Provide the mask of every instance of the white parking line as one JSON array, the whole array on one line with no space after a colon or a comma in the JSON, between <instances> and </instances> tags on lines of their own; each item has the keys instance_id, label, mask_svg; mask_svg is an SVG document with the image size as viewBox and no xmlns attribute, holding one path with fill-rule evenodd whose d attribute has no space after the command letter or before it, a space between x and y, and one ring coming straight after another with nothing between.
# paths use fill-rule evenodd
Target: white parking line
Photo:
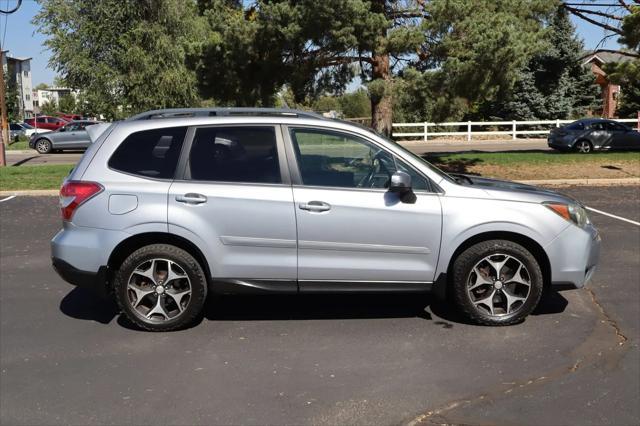
<instances>
[{"instance_id":1,"label":"white parking line","mask_svg":"<svg viewBox=\"0 0 640 426\"><path fill-rule=\"evenodd\" d=\"M0 201L1 202L9 201L10 200L16 197L16 195L11 195L13 196L10 196L1 200Z\"/></svg>"},{"instance_id":2,"label":"white parking line","mask_svg":"<svg viewBox=\"0 0 640 426\"><path fill-rule=\"evenodd\" d=\"M597 213L613 218L638 226L640 226L640 222L638 222L618 216L605 212L589 207L586 207L586 209L594 212Z\"/></svg>"}]
</instances>

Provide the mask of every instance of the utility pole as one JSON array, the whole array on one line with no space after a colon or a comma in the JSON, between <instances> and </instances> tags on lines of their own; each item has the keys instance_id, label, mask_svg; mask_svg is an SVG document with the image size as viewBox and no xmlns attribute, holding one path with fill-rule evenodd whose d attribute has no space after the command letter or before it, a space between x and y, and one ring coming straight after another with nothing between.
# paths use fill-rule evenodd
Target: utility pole
<instances>
[{"instance_id":1,"label":"utility pole","mask_svg":"<svg viewBox=\"0 0 640 426\"><path fill-rule=\"evenodd\" d=\"M2 139L2 143L0 149L0 166L6 166L6 155L5 151L8 146L9 142L8 122L7 117L7 111L5 91L4 64L4 53L0 51L0 136Z\"/></svg>"},{"instance_id":2,"label":"utility pole","mask_svg":"<svg viewBox=\"0 0 640 426\"><path fill-rule=\"evenodd\" d=\"M6 101L5 91L6 89L4 75L4 54L3 49L5 40L2 40L0 44L0 78L1 82L0 87L0 135L1 141L0 148L0 166L6 166L6 153L5 151L9 144L9 136ZM22 0L17 0L14 8L10 9L0 9L0 14L9 15L16 12L22 4ZM5 25L7 25L7 21L5 18Z\"/></svg>"}]
</instances>

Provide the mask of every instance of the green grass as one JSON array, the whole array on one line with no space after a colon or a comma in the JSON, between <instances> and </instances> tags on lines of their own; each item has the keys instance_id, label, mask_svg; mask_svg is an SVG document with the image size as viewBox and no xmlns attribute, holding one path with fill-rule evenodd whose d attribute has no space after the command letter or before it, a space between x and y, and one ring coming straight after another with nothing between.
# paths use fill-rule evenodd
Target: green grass
<instances>
[{"instance_id":1,"label":"green grass","mask_svg":"<svg viewBox=\"0 0 640 426\"><path fill-rule=\"evenodd\" d=\"M24 139L20 139L18 142L14 142L8 146L7 150L29 150L28 140Z\"/></svg>"},{"instance_id":2,"label":"green grass","mask_svg":"<svg viewBox=\"0 0 640 426\"><path fill-rule=\"evenodd\" d=\"M41 165L27 166L25 165L17 167L10 166L4 167L0 167L0 190L16 190L39 189L59 189L63 180L69 173L73 165Z\"/></svg>"}]
</instances>

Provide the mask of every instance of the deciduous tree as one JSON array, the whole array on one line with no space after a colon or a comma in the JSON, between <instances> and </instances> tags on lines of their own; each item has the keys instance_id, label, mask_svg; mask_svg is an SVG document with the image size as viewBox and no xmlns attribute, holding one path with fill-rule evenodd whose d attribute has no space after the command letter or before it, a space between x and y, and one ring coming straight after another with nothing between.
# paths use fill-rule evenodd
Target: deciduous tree
<instances>
[{"instance_id":1,"label":"deciduous tree","mask_svg":"<svg viewBox=\"0 0 640 426\"><path fill-rule=\"evenodd\" d=\"M93 106L112 119L147 109L196 105L198 98L195 75L184 63L190 44L197 38L198 20L195 2L175 0L38 0L42 8L33 21L47 38L45 44L52 52L50 63L69 86L83 90Z\"/></svg>"}]
</instances>

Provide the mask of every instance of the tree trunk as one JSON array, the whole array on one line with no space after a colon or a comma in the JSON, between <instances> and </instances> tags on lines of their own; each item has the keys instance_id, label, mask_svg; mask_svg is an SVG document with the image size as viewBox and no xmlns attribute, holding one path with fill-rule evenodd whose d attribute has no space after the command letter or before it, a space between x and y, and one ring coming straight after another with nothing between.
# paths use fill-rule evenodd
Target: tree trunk
<instances>
[{"instance_id":1,"label":"tree trunk","mask_svg":"<svg viewBox=\"0 0 640 426\"><path fill-rule=\"evenodd\" d=\"M374 55L372 59L372 81L374 84L370 92L372 115L372 128L388 137L391 137L392 121L392 106L391 77L389 59L389 55L385 53L380 55Z\"/></svg>"}]
</instances>

